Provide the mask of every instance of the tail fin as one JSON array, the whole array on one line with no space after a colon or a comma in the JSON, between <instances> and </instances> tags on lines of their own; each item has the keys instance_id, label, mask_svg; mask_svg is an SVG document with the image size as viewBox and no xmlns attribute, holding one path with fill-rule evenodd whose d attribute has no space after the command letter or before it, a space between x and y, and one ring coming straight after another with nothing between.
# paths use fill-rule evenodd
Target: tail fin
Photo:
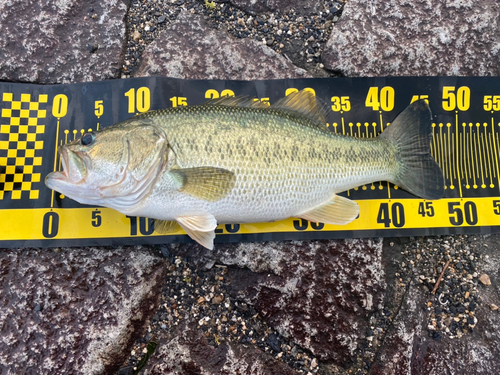
<instances>
[{"instance_id":1,"label":"tail fin","mask_svg":"<svg viewBox=\"0 0 500 375\"><path fill-rule=\"evenodd\" d=\"M442 170L430 154L430 144L432 136L432 117L430 109L425 100L418 100L409 105L392 123L380 136L388 140L396 146L397 152L396 156L399 163L399 169L393 182L416 196L426 199L438 199L444 197L444 180Z\"/></svg>"}]
</instances>

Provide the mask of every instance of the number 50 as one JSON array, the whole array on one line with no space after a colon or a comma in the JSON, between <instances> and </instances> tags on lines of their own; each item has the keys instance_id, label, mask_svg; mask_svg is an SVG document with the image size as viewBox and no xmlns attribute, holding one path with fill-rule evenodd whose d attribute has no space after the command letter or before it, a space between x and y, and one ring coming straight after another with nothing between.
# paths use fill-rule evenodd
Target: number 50
<instances>
[{"instance_id":1,"label":"number 50","mask_svg":"<svg viewBox=\"0 0 500 375\"><path fill-rule=\"evenodd\" d=\"M443 86L443 100L442 104L444 110L448 111L452 111L457 108L462 111L467 111L470 106L470 89L465 86L459 87L457 91L454 86Z\"/></svg>"}]
</instances>

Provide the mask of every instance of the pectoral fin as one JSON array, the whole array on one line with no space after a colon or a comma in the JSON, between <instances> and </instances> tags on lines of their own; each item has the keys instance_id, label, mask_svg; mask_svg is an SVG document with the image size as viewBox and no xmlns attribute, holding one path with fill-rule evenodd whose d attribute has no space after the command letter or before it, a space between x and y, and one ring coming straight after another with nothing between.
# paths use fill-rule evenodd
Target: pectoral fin
<instances>
[{"instance_id":1,"label":"pectoral fin","mask_svg":"<svg viewBox=\"0 0 500 375\"><path fill-rule=\"evenodd\" d=\"M335 195L331 201L312 210L296 216L299 218L305 219L309 221L316 222L339 225L345 225L352 221L359 215L360 210L357 203L341 196Z\"/></svg>"},{"instance_id":2,"label":"pectoral fin","mask_svg":"<svg viewBox=\"0 0 500 375\"><path fill-rule=\"evenodd\" d=\"M215 229L217 226L217 222L214 216L210 214L205 215L195 216L176 217L178 223L186 233L190 237L201 245L211 250L213 249L213 241L215 237Z\"/></svg>"},{"instance_id":3,"label":"pectoral fin","mask_svg":"<svg viewBox=\"0 0 500 375\"><path fill-rule=\"evenodd\" d=\"M166 234L176 232L180 230L181 226L175 221L155 220L155 231L160 234Z\"/></svg>"},{"instance_id":4,"label":"pectoral fin","mask_svg":"<svg viewBox=\"0 0 500 375\"><path fill-rule=\"evenodd\" d=\"M196 168L174 169L170 170L170 172L180 185L179 190L184 193L196 198L212 202L218 201L227 195L233 189L236 179L234 173L225 169L213 167L194 167Z\"/></svg>"}]
</instances>

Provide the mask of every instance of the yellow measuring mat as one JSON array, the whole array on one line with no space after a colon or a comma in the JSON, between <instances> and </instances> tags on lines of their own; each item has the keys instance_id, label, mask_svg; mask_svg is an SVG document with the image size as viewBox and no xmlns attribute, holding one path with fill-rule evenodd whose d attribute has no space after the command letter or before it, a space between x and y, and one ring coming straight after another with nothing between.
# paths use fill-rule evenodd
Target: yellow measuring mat
<instances>
[{"instance_id":1,"label":"yellow measuring mat","mask_svg":"<svg viewBox=\"0 0 500 375\"><path fill-rule=\"evenodd\" d=\"M40 108L46 106L48 96L44 94L32 99L30 93L24 93L19 96L18 100L14 100L13 93L3 92L2 99L5 106L1 109L2 121L0 128L1 137L0 144L0 167L3 171L0 175L0 199L4 199L5 195L10 193L10 199L15 200L25 199L34 200L39 198L39 189L33 187L34 183L39 183L41 179L41 173L35 171L42 165L43 143L42 136L45 132L46 110Z\"/></svg>"},{"instance_id":2,"label":"yellow measuring mat","mask_svg":"<svg viewBox=\"0 0 500 375\"><path fill-rule=\"evenodd\" d=\"M346 78L255 81L200 81L152 77L67 85L43 85L0 83L0 246L72 246L162 243L192 241L180 230L166 235L155 232L154 221L147 218L125 216L112 209L82 205L46 187L43 180L47 174L62 169L57 147L79 138L88 131L98 130L150 110L197 104L224 96L248 96L265 103L271 103L293 92L304 89L310 90L328 106L329 116L326 125L330 131L354 137L373 138L389 126L396 116L412 102L419 99L427 99L433 114L431 153L442 169L445 180L445 198L438 200L419 199L388 182L377 182L341 193L361 206L359 218L344 226L330 225L292 218L274 223L222 224L217 228L215 242L230 242L299 239L324 239L357 237L431 235L468 233L492 233L500 231L500 174L499 170L500 126L500 78L440 77Z\"/></svg>"}]
</instances>

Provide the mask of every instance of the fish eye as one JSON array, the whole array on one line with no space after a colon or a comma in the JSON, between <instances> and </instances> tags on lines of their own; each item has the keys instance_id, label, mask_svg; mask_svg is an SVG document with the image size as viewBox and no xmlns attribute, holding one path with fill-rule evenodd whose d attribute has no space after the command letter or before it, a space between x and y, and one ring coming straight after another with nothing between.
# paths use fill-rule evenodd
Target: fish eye
<instances>
[{"instance_id":1,"label":"fish eye","mask_svg":"<svg viewBox=\"0 0 500 375\"><path fill-rule=\"evenodd\" d=\"M95 139L95 135L93 133L89 132L87 133L85 133L81 138L81 143L83 146L87 146L91 144L94 140Z\"/></svg>"}]
</instances>

